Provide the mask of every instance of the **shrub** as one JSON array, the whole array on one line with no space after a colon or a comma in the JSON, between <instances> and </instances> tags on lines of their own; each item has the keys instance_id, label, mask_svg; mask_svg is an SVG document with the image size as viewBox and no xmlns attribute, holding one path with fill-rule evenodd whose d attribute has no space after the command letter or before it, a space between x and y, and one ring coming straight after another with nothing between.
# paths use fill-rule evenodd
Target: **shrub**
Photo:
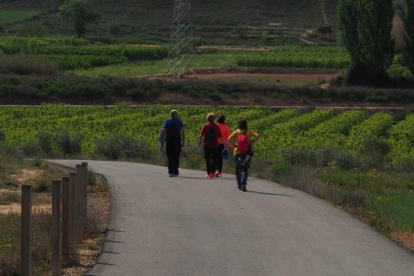
<instances>
[{"instance_id":1,"label":"shrub","mask_svg":"<svg viewBox=\"0 0 414 276\"><path fill-rule=\"evenodd\" d=\"M81 147L82 137L79 133L75 134L71 139L69 132L66 130L61 130L58 135L57 138L57 145L60 150L66 155L67 154L72 154L81 153Z\"/></svg>"},{"instance_id":2,"label":"shrub","mask_svg":"<svg viewBox=\"0 0 414 276\"><path fill-rule=\"evenodd\" d=\"M234 26L234 30L239 38L244 38L246 33L248 29L244 24L240 24L235 27Z\"/></svg>"},{"instance_id":3,"label":"shrub","mask_svg":"<svg viewBox=\"0 0 414 276\"><path fill-rule=\"evenodd\" d=\"M3 143L4 143L6 136L4 131L0 130L0 144Z\"/></svg>"},{"instance_id":4,"label":"shrub","mask_svg":"<svg viewBox=\"0 0 414 276\"><path fill-rule=\"evenodd\" d=\"M30 140L30 141L20 145L19 148L19 149L23 154L24 156L31 157L39 155L41 151L41 149L38 143L34 140Z\"/></svg>"},{"instance_id":5,"label":"shrub","mask_svg":"<svg viewBox=\"0 0 414 276\"><path fill-rule=\"evenodd\" d=\"M109 136L104 139L97 139L95 143L96 143L95 153L106 157L111 160L117 160L121 158L130 159L135 159L140 158L145 159L149 159L153 156L153 152L147 142L143 140L137 140L125 134L114 136Z\"/></svg>"},{"instance_id":6,"label":"shrub","mask_svg":"<svg viewBox=\"0 0 414 276\"><path fill-rule=\"evenodd\" d=\"M386 156L391 150L391 144L379 138L375 137L370 137L363 142L359 149L359 152L364 155L370 155L374 156L379 155Z\"/></svg>"},{"instance_id":7,"label":"shrub","mask_svg":"<svg viewBox=\"0 0 414 276\"><path fill-rule=\"evenodd\" d=\"M50 76L57 76L58 72L54 65L46 60L39 58L26 58L28 57L23 58L19 57L0 57L0 74L10 74L27 75Z\"/></svg>"},{"instance_id":8,"label":"shrub","mask_svg":"<svg viewBox=\"0 0 414 276\"><path fill-rule=\"evenodd\" d=\"M33 191L36 192L45 192L49 190L49 179L45 178L43 178L34 183L33 187Z\"/></svg>"},{"instance_id":9,"label":"shrub","mask_svg":"<svg viewBox=\"0 0 414 276\"><path fill-rule=\"evenodd\" d=\"M40 148L43 154L47 156L52 152L52 135L49 133L41 132L39 133L38 133L37 137Z\"/></svg>"},{"instance_id":10,"label":"shrub","mask_svg":"<svg viewBox=\"0 0 414 276\"><path fill-rule=\"evenodd\" d=\"M114 23L110 23L110 25L108 27L108 32L112 35L118 35L120 32L120 24L118 23L112 22Z\"/></svg>"},{"instance_id":11,"label":"shrub","mask_svg":"<svg viewBox=\"0 0 414 276\"><path fill-rule=\"evenodd\" d=\"M204 44L202 43L204 43L202 38L200 37L194 37L193 40L193 45L194 49L196 49L201 46Z\"/></svg>"},{"instance_id":12,"label":"shrub","mask_svg":"<svg viewBox=\"0 0 414 276\"><path fill-rule=\"evenodd\" d=\"M284 161L285 161L289 164L294 165L314 165L316 162L315 158L315 154L313 150L305 148L287 148L289 149L284 149L281 151L281 155Z\"/></svg>"},{"instance_id":13,"label":"shrub","mask_svg":"<svg viewBox=\"0 0 414 276\"><path fill-rule=\"evenodd\" d=\"M358 159L350 152L337 147L323 147L315 151L316 161L317 166L329 166L330 162L335 162L335 164L341 168L346 169L358 168L359 164Z\"/></svg>"}]
</instances>

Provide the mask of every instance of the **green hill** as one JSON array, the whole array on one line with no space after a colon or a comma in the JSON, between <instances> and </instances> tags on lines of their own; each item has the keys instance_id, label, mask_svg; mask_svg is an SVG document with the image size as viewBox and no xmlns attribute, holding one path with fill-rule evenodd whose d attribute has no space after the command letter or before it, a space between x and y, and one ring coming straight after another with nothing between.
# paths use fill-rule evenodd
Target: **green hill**
<instances>
[{"instance_id":1,"label":"green hill","mask_svg":"<svg viewBox=\"0 0 414 276\"><path fill-rule=\"evenodd\" d=\"M201 24L211 26L223 26L236 25L239 23L246 23L250 25L259 26L266 25L272 22L278 22L303 28L317 27L324 22L324 18L322 14L321 0L212 0L208 1L194 0L191 2L193 9L192 17L195 24ZM124 20L136 22L146 25L151 24L164 26L169 24L172 13L172 8L175 0L90 0L90 2L96 9L100 11L106 20ZM0 8L9 9L32 10L43 11L45 1L52 6L61 4L64 0L2 0L0 3ZM325 9L328 20L334 23L335 19L335 9L337 0L324 0L325 4Z\"/></svg>"},{"instance_id":2,"label":"green hill","mask_svg":"<svg viewBox=\"0 0 414 276\"><path fill-rule=\"evenodd\" d=\"M211 0L207 1L197 0L190 0L192 7L192 19L195 35L203 37L207 43L216 44L264 44L260 40L263 32L269 30L269 23L281 23L280 30L270 34L269 38L265 44L282 44L299 43L300 34L306 33L306 29L315 29L326 24L337 27L336 8L338 0ZM129 43L165 43L169 36L174 0L90 0L91 6L102 14L102 19L98 24L89 26L88 36L97 37L107 37L113 40ZM16 25L31 25L27 22L37 22L44 26L48 34L73 34L70 24L62 23L56 14L58 8L65 0L0 0L0 9L13 11L17 10L34 11L40 15L5 27L13 33L13 28L19 27L19 33L23 28ZM245 24L249 26L249 31L244 41L239 41L233 31L233 27L239 24ZM115 22L120 24L120 35L111 37L108 32L108 26ZM333 33L331 41L335 41L336 35ZM33 34L33 31L29 29L28 34ZM404 0L395 0L399 3Z\"/></svg>"}]
</instances>

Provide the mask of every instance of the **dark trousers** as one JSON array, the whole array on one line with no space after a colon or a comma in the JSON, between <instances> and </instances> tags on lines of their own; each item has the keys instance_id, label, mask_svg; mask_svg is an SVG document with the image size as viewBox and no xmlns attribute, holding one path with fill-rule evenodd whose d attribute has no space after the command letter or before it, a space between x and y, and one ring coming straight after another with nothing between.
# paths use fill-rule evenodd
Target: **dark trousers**
<instances>
[{"instance_id":1,"label":"dark trousers","mask_svg":"<svg viewBox=\"0 0 414 276\"><path fill-rule=\"evenodd\" d=\"M217 147L209 147L205 146L204 149L204 155L206 163L207 173L208 174L216 173L215 172L217 157Z\"/></svg>"},{"instance_id":2,"label":"dark trousers","mask_svg":"<svg viewBox=\"0 0 414 276\"><path fill-rule=\"evenodd\" d=\"M216 165L217 165L216 169L220 172L222 172L223 162L223 158L221 154L221 153L224 149L224 145L223 144L219 144L218 148L217 149L217 158Z\"/></svg>"},{"instance_id":3,"label":"dark trousers","mask_svg":"<svg viewBox=\"0 0 414 276\"><path fill-rule=\"evenodd\" d=\"M175 141L167 141L166 144L166 150L168 161L168 173L178 175L179 173L178 169L179 167L179 159L181 152L181 142L182 141L179 140Z\"/></svg>"},{"instance_id":4,"label":"dark trousers","mask_svg":"<svg viewBox=\"0 0 414 276\"><path fill-rule=\"evenodd\" d=\"M243 179L241 179L243 172L245 173L246 177L246 181L247 181L249 170L251 163L251 157L247 163L248 164L243 164L244 159L245 161L246 155L247 154L238 154L234 156L234 158L236 165L236 176L238 185L240 185L242 181L241 180ZM248 184L246 183L245 183L246 185Z\"/></svg>"}]
</instances>

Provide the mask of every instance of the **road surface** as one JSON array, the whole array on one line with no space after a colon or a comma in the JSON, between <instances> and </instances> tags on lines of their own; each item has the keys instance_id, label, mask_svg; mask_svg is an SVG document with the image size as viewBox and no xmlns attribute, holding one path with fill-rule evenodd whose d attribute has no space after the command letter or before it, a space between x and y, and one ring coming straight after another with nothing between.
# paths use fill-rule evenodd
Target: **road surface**
<instances>
[{"instance_id":1,"label":"road surface","mask_svg":"<svg viewBox=\"0 0 414 276\"><path fill-rule=\"evenodd\" d=\"M360 275L394 275L414 275L414 255L352 216L323 201L302 192L284 187L268 181L251 179L248 185L248 193L237 191L235 179L232 175L226 175L221 179L206 180L202 171L180 170L181 176L169 179L166 168L133 163L89 161L90 168L107 177L112 188L112 209L110 225L103 251L96 266L87 275L136 275L201 276L205 275L230 276L256 276L267 275L271 276ZM77 162L57 160L58 164L74 167Z\"/></svg>"}]
</instances>

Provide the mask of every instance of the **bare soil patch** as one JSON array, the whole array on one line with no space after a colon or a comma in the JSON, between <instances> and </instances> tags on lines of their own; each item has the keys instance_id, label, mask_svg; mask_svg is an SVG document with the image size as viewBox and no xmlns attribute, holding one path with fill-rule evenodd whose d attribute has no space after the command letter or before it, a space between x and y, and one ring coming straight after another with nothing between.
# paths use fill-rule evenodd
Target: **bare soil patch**
<instances>
[{"instance_id":1,"label":"bare soil patch","mask_svg":"<svg viewBox=\"0 0 414 276\"><path fill-rule=\"evenodd\" d=\"M11 174L10 178L15 180L19 182L21 184L26 184L26 183L38 180L42 178L45 172L41 169L21 169L18 174L12 175Z\"/></svg>"},{"instance_id":2,"label":"bare soil patch","mask_svg":"<svg viewBox=\"0 0 414 276\"><path fill-rule=\"evenodd\" d=\"M338 72L334 70L294 70L278 69L256 68L200 68L192 71L188 71L183 74L183 77L178 79L173 76L161 75L147 76L139 77L151 80L159 80L174 81L181 80L219 81L240 82L261 84L271 84L289 86L318 85L322 85L326 87L330 80L337 76Z\"/></svg>"},{"instance_id":3,"label":"bare soil patch","mask_svg":"<svg viewBox=\"0 0 414 276\"><path fill-rule=\"evenodd\" d=\"M233 46L217 45L205 45L198 47L198 49L203 50L232 50L251 51L268 51L274 48L272 47L253 47L238 45Z\"/></svg>"}]
</instances>

